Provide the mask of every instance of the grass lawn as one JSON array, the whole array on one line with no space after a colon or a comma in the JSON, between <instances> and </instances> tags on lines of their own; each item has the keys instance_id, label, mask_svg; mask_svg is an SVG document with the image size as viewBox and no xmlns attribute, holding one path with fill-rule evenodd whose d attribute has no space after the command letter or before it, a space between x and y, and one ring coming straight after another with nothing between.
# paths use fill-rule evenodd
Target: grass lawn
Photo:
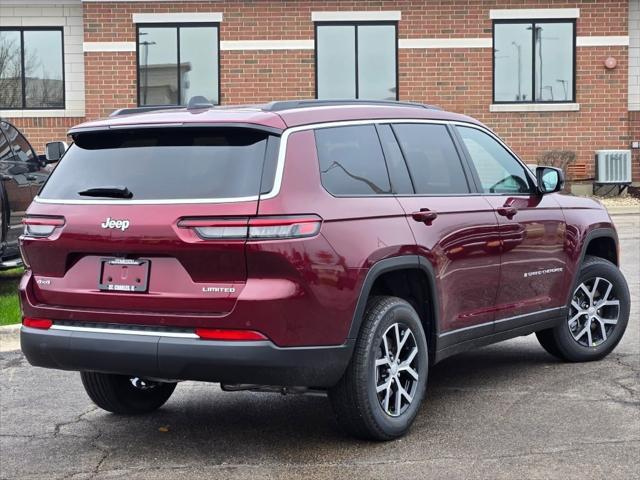
<instances>
[{"instance_id":1,"label":"grass lawn","mask_svg":"<svg viewBox=\"0 0 640 480\"><path fill-rule=\"evenodd\" d=\"M19 303L17 293L18 284L22 273L22 268L4 271L0 271L0 325L7 325L21 322Z\"/></svg>"}]
</instances>

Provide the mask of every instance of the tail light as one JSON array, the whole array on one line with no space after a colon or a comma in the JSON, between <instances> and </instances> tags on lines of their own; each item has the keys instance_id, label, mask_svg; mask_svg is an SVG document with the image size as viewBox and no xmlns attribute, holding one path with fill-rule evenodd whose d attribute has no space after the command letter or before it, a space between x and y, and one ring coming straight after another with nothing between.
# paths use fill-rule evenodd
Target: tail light
<instances>
[{"instance_id":1,"label":"tail light","mask_svg":"<svg viewBox=\"0 0 640 480\"><path fill-rule=\"evenodd\" d=\"M26 317L22 319L22 324L27 327L41 329L49 329L53 324L52 320L44 319L38 319Z\"/></svg>"},{"instance_id":2,"label":"tail light","mask_svg":"<svg viewBox=\"0 0 640 480\"><path fill-rule=\"evenodd\" d=\"M65 223L64 217L43 217L27 217L23 218L24 230L24 237L46 238L53 234L56 228L62 227Z\"/></svg>"},{"instance_id":3,"label":"tail light","mask_svg":"<svg viewBox=\"0 0 640 480\"><path fill-rule=\"evenodd\" d=\"M202 328L197 328L194 333L202 339L209 340L232 341L263 341L268 339L264 335L259 332L251 330L216 329Z\"/></svg>"},{"instance_id":4,"label":"tail light","mask_svg":"<svg viewBox=\"0 0 640 480\"><path fill-rule=\"evenodd\" d=\"M197 218L181 220L177 225L181 228L192 228L199 237L206 240L237 239L265 240L272 239L291 239L309 237L317 235L320 230L322 219L314 214L306 216L284 216L222 219L214 218Z\"/></svg>"},{"instance_id":5,"label":"tail light","mask_svg":"<svg viewBox=\"0 0 640 480\"><path fill-rule=\"evenodd\" d=\"M320 217L314 216L294 216L290 217L260 217L254 218L249 221L249 239L280 239L309 237L317 235L320 230L321 225L321 221Z\"/></svg>"}]
</instances>

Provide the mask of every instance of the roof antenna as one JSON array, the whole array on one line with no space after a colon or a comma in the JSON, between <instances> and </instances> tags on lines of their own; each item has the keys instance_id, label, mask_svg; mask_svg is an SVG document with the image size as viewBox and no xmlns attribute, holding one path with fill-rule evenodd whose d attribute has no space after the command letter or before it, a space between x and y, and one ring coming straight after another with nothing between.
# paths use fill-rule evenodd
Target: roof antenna
<instances>
[{"instance_id":1,"label":"roof antenna","mask_svg":"<svg viewBox=\"0 0 640 480\"><path fill-rule=\"evenodd\" d=\"M214 105L204 96L193 96L189 101L187 107L188 110L195 109L200 109L213 108Z\"/></svg>"}]
</instances>

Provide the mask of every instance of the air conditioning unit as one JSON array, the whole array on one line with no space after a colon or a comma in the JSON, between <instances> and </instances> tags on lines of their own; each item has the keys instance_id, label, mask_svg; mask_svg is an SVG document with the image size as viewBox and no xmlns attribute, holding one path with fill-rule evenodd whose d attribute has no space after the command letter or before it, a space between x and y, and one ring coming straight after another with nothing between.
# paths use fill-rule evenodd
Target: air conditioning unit
<instances>
[{"instance_id":1,"label":"air conditioning unit","mask_svg":"<svg viewBox=\"0 0 640 480\"><path fill-rule=\"evenodd\" d=\"M596 183L601 184L630 184L632 180L631 163L631 150L598 150L596 153Z\"/></svg>"}]
</instances>

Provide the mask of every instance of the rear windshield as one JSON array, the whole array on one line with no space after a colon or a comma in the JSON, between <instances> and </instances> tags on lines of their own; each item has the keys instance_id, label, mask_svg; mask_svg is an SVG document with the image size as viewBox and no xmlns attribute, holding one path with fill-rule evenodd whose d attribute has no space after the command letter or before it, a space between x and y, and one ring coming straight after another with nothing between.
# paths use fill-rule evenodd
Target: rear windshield
<instances>
[{"instance_id":1,"label":"rear windshield","mask_svg":"<svg viewBox=\"0 0 640 480\"><path fill-rule=\"evenodd\" d=\"M273 151L272 144L278 140L266 132L244 128L221 128L179 127L175 128L165 128L88 132L75 135L73 144L64 156L39 194L40 198L63 200L92 200L109 197L94 194L116 187L129 190L128 199L120 198L124 202L135 200L186 199L192 200L203 199L216 200L258 196L261 188L265 154ZM271 178L263 181L267 184L274 184ZM93 189L93 194L87 196L86 191ZM268 169L271 176L274 170Z\"/></svg>"}]
</instances>

